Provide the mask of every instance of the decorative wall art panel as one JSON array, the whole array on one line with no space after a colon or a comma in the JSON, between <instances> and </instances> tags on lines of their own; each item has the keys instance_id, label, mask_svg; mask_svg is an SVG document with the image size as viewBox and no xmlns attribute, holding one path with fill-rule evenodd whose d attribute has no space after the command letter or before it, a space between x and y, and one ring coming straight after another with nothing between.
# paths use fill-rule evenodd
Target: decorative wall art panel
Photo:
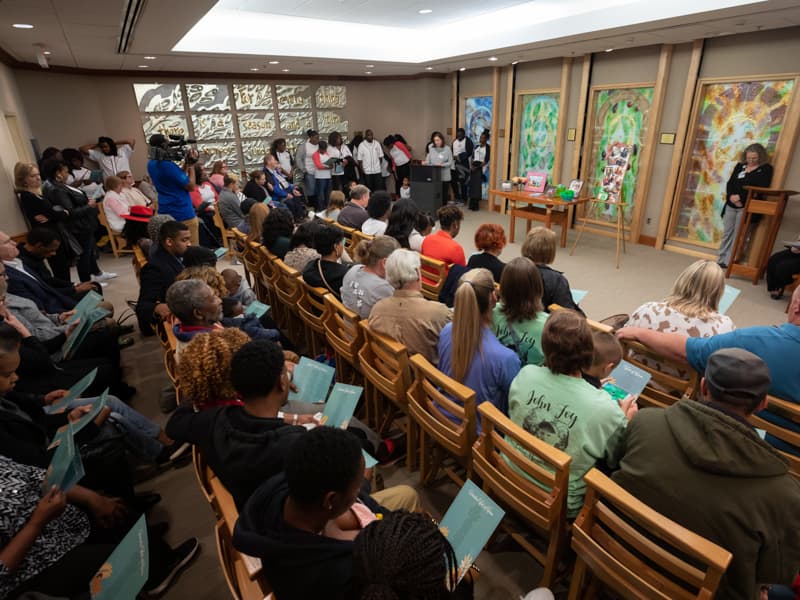
<instances>
[{"instance_id":1,"label":"decorative wall art panel","mask_svg":"<svg viewBox=\"0 0 800 600\"><path fill-rule=\"evenodd\" d=\"M145 138L147 141L151 135L159 133L165 135L182 135L189 138L189 132L186 119L183 115L141 115L142 125Z\"/></svg>"},{"instance_id":2,"label":"decorative wall art panel","mask_svg":"<svg viewBox=\"0 0 800 600\"><path fill-rule=\"evenodd\" d=\"M277 103L278 109L287 110L309 109L312 108L312 96L308 85L276 85Z\"/></svg>"},{"instance_id":3,"label":"decorative wall art panel","mask_svg":"<svg viewBox=\"0 0 800 600\"><path fill-rule=\"evenodd\" d=\"M316 108L320 109L339 108L343 108L347 105L346 86L330 85L324 85L318 87L315 94L316 102Z\"/></svg>"},{"instance_id":4,"label":"decorative wall art panel","mask_svg":"<svg viewBox=\"0 0 800 600\"><path fill-rule=\"evenodd\" d=\"M204 114L191 114L195 139L200 140L212 140L234 138L232 116L230 113L222 114Z\"/></svg>"},{"instance_id":5,"label":"decorative wall art panel","mask_svg":"<svg viewBox=\"0 0 800 600\"><path fill-rule=\"evenodd\" d=\"M198 144L198 149L200 156L200 160L204 165L209 166L214 162L218 160L225 160L229 168L238 168L239 162L236 144L232 141L220 141L201 143Z\"/></svg>"},{"instance_id":6,"label":"decorative wall art panel","mask_svg":"<svg viewBox=\"0 0 800 600\"><path fill-rule=\"evenodd\" d=\"M492 96L482 96L478 97L469 97L465 99L465 124L464 128L468 137L472 139L473 143L477 145L481 133L485 130L490 130L492 121L492 105L493 101Z\"/></svg>"},{"instance_id":7,"label":"decorative wall art panel","mask_svg":"<svg viewBox=\"0 0 800 600\"><path fill-rule=\"evenodd\" d=\"M264 163L264 156L269 152L270 141L266 139L250 139L242 142L242 152L245 165L249 167L254 166L263 167Z\"/></svg>"},{"instance_id":8,"label":"decorative wall art panel","mask_svg":"<svg viewBox=\"0 0 800 600\"><path fill-rule=\"evenodd\" d=\"M184 108L180 85L178 84L170 84L147 83L143 84L134 84L134 92L140 112L167 112L182 111Z\"/></svg>"},{"instance_id":9,"label":"decorative wall art panel","mask_svg":"<svg viewBox=\"0 0 800 600\"><path fill-rule=\"evenodd\" d=\"M276 132L276 124L274 112L257 112L255 113L239 113L237 117L239 129L239 136L242 138L268 137L274 136Z\"/></svg>"},{"instance_id":10,"label":"decorative wall art panel","mask_svg":"<svg viewBox=\"0 0 800 600\"><path fill-rule=\"evenodd\" d=\"M221 84L185 84L186 92L190 111L226 111L230 109L228 90L227 85Z\"/></svg>"},{"instance_id":11,"label":"decorative wall art panel","mask_svg":"<svg viewBox=\"0 0 800 600\"><path fill-rule=\"evenodd\" d=\"M233 86L236 108L239 110L256 110L260 109L267 110L272 110L274 106L272 92L272 86L267 84L234 84Z\"/></svg>"},{"instance_id":12,"label":"decorative wall art panel","mask_svg":"<svg viewBox=\"0 0 800 600\"><path fill-rule=\"evenodd\" d=\"M519 149L517 167L517 176L526 176L529 170L545 172L552 178L556 147L559 111L559 93L544 93L540 94L523 94L520 98L520 113L518 137L519 141Z\"/></svg>"},{"instance_id":13,"label":"decorative wall art panel","mask_svg":"<svg viewBox=\"0 0 800 600\"><path fill-rule=\"evenodd\" d=\"M279 114L280 122L280 128L284 136L305 136L306 131L314 128L312 112L282 112Z\"/></svg>"},{"instance_id":14,"label":"decorative wall art panel","mask_svg":"<svg viewBox=\"0 0 800 600\"><path fill-rule=\"evenodd\" d=\"M344 121L339 114L331 111L317 111L317 128L320 134L326 133L325 134L337 131L341 133L343 137L347 137L349 126L348 121Z\"/></svg>"}]
</instances>

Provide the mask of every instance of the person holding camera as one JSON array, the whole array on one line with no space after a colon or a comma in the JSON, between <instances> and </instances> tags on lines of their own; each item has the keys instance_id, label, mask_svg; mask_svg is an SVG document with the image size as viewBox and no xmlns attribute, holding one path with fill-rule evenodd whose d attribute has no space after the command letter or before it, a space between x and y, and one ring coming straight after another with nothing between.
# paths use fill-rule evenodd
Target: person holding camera
<instances>
[{"instance_id":1,"label":"person holding camera","mask_svg":"<svg viewBox=\"0 0 800 600\"><path fill-rule=\"evenodd\" d=\"M147 170L158 193L158 213L171 215L175 220L185 224L189 228L192 245L199 245L199 229L198 220L189 193L195 186L195 175L194 171L198 158L197 151L191 150L185 153L185 171L173 160L182 158L181 147L170 149L171 144L163 134L153 134L148 141L151 148L151 158L148 162Z\"/></svg>"}]
</instances>

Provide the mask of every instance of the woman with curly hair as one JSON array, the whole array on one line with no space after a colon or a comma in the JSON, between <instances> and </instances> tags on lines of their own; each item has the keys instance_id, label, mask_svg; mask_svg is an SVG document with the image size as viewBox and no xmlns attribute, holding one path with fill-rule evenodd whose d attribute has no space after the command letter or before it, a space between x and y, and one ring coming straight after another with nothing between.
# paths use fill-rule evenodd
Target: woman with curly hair
<instances>
[{"instance_id":1,"label":"woman with curly hair","mask_svg":"<svg viewBox=\"0 0 800 600\"><path fill-rule=\"evenodd\" d=\"M215 406L230 405L241 405L242 403L231 382L231 358L236 351L250 341L250 337L239 329L227 328L196 335L185 348L178 366L178 376L181 383L181 392L186 401L192 403L196 410L201 410Z\"/></svg>"}]
</instances>

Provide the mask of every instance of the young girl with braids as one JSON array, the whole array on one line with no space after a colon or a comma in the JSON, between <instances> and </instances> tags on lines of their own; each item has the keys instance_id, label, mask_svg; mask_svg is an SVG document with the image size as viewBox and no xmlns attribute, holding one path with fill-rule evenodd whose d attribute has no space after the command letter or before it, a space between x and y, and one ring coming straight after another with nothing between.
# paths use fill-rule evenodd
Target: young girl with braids
<instances>
[{"instance_id":1,"label":"young girl with braids","mask_svg":"<svg viewBox=\"0 0 800 600\"><path fill-rule=\"evenodd\" d=\"M438 346L439 358L439 370L470 388L476 392L476 406L485 401L489 401L500 409L504 414L508 415L508 392L510 384L520 369L520 360L515 352L502 345L492 331L493 310L497 302L497 295L492 274L488 269L481 268L468 271L460 278L455 294L453 321L445 326L441 333ZM478 433L482 429L478 417Z\"/></svg>"}]
</instances>

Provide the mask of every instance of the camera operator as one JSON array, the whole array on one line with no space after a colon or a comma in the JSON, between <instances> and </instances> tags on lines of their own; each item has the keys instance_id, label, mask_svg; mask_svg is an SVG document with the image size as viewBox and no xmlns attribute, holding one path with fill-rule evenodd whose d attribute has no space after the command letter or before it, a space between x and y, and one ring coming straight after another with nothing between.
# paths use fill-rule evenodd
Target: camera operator
<instances>
[{"instance_id":1,"label":"camera operator","mask_svg":"<svg viewBox=\"0 0 800 600\"><path fill-rule=\"evenodd\" d=\"M184 151L184 144L192 142L180 139L171 143L163 134L154 134L149 138L150 154L147 170L158 193L158 214L170 214L174 219L188 225L191 236L191 244L199 245L198 221L189 192L195 188L195 165L199 156L195 150ZM185 157L184 169L175 163Z\"/></svg>"}]
</instances>

